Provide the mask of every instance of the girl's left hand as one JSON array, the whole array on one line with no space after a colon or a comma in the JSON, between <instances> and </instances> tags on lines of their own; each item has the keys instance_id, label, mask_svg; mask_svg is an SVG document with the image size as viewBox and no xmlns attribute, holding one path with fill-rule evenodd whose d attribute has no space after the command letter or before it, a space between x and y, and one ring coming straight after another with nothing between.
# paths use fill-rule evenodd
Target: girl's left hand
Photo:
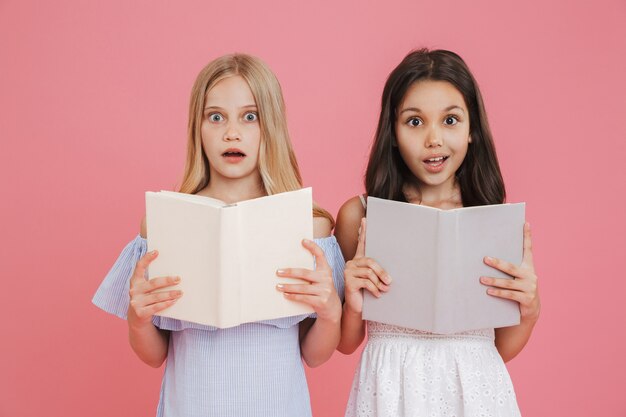
<instances>
[{"instance_id":1,"label":"girl's left hand","mask_svg":"<svg viewBox=\"0 0 626 417\"><path fill-rule=\"evenodd\" d=\"M301 268L287 268L278 270L277 275L282 277L298 278L309 282L300 284L278 284L276 289L282 292L286 298L295 301L302 302L311 306L315 311L319 319L328 319L337 321L341 319L341 302L335 289L333 281L332 270L325 257L323 250L316 244L312 241L304 239L302 243L305 248L315 257L316 269L312 270Z\"/></svg>"},{"instance_id":2,"label":"girl's left hand","mask_svg":"<svg viewBox=\"0 0 626 417\"><path fill-rule=\"evenodd\" d=\"M481 283L491 286L487 291L490 295L516 301L520 304L521 321L525 321L530 320L535 322L538 318L540 310L540 302L537 281L533 261L531 239L530 227L529 223L524 223L524 230L523 257L521 265L517 266L509 262L494 258L485 257L484 262L488 265L501 271L513 277L513 279L486 277L480 277Z\"/></svg>"}]
</instances>

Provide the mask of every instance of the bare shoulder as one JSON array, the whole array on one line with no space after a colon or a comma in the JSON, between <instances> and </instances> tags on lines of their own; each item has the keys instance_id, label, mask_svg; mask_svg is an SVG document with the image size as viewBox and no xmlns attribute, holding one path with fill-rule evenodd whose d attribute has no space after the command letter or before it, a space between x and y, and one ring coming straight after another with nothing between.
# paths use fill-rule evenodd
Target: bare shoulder
<instances>
[{"instance_id":1,"label":"bare shoulder","mask_svg":"<svg viewBox=\"0 0 626 417\"><path fill-rule=\"evenodd\" d=\"M355 196L346 201L341 207L338 213L337 218L337 226L338 228L341 222L345 225L351 225L360 223L361 218L365 216L365 210L361 201L360 196Z\"/></svg>"},{"instance_id":2,"label":"bare shoulder","mask_svg":"<svg viewBox=\"0 0 626 417\"><path fill-rule=\"evenodd\" d=\"M330 220L324 217L314 217L313 220L314 238L321 238L330 236L332 229L332 224Z\"/></svg>"},{"instance_id":3,"label":"bare shoulder","mask_svg":"<svg viewBox=\"0 0 626 417\"><path fill-rule=\"evenodd\" d=\"M331 235L332 228L334 227L334 221L329 213L314 202L314 209L313 226L314 238L322 238L327 237Z\"/></svg>"},{"instance_id":4,"label":"bare shoulder","mask_svg":"<svg viewBox=\"0 0 626 417\"><path fill-rule=\"evenodd\" d=\"M144 215L141 222L140 229L140 235L142 238L146 238L147 236L147 230L146 219L145 215Z\"/></svg>"},{"instance_id":5,"label":"bare shoulder","mask_svg":"<svg viewBox=\"0 0 626 417\"><path fill-rule=\"evenodd\" d=\"M337 223L335 229L335 235L340 246L345 259L347 260L352 259L356 251L358 240L358 236L361 220L365 215L365 210L362 204L359 196L355 196L344 203L341 207L337 216Z\"/></svg>"}]
</instances>

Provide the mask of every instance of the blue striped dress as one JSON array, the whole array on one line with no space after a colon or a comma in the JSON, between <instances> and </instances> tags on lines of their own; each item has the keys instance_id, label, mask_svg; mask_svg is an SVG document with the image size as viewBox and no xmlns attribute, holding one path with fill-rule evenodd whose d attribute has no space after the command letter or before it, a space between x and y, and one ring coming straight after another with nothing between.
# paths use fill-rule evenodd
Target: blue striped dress
<instances>
[{"instance_id":1,"label":"blue striped dress","mask_svg":"<svg viewBox=\"0 0 626 417\"><path fill-rule=\"evenodd\" d=\"M267 416L278 417L311 416L310 400L301 357L299 342L299 323L308 316L304 315L245 324L231 328L223 329L157 316L152 317L154 325L170 332L168 353L156 416L207 417L228 417ZM93 297L93 303L100 308L125 320L129 301L129 279L139 258L145 254L147 249L146 240L137 235L124 249ZM314 240L324 250L328 263L332 266L334 283L339 295L343 297L343 271L345 263L336 240L333 236Z\"/></svg>"}]
</instances>

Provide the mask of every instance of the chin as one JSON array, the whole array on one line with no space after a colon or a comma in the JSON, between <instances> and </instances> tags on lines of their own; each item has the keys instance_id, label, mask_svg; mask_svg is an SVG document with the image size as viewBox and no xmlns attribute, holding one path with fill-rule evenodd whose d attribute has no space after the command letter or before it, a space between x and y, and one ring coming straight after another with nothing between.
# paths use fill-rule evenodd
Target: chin
<instances>
[{"instance_id":1,"label":"chin","mask_svg":"<svg viewBox=\"0 0 626 417\"><path fill-rule=\"evenodd\" d=\"M223 177L232 180L241 179L249 177L253 175L254 175L255 171L254 169L250 170L244 170L246 171L240 170L234 171L233 169L232 171L226 170L225 171L218 173Z\"/></svg>"}]
</instances>

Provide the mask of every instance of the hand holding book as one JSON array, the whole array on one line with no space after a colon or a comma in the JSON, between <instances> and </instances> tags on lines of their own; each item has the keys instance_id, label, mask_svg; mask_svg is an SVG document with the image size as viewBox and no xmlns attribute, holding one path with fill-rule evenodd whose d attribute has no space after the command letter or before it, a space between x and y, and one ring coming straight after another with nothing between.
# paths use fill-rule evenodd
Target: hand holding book
<instances>
[{"instance_id":1,"label":"hand holding book","mask_svg":"<svg viewBox=\"0 0 626 417\"><path fill-rule=\"evenodd\" d=\"M345 284L345 301L349 309L353 312L358 314L362 314L363 298L362 289L366 289L378 299L381 295L381 291L384 292L388 291L391 278L387 272L373 259L365 256L366 223L366 219L362 218L361 224L356 252L354 258L346 263L346 267L344 272Z\"/></svg>"},{"instance_id":2,"label":"hand holding book","mask_svg":"<svg viewBox=\"0 0 626 417\"><path fill-rule=\"evenodd\" d=\"M158 252L155 250L145 254L137 263L130 281L130 287L129 319L131 318L141 325L152 323L152 316L174 304L182 295L182 291L178 290L163 291L163 289L179 283L181 278L170 276L157 277L150 279L146 279L148 267L153 260L157 258Z\"/></svg>"},{"instance_id":3,"label":"hand holding book","mask_svg":"<svg viewBox=\"0 0 626 417\"><path fill-rule=\"evenodd\" d=\"M485 257L484 263L514 278L512 279L488 277L484 276L480 278L481 283L491 286L487 291L490 295L502 298L517 301L520 306L520 313L522 322L527 319L536 320L539 314L540 305L537 282L537 276L535 272L532 251L530 224L525 222L524 227L523 254L522 262L519 266L497 258Z\"/></svg>"},{"instance_id":4,"label":"hand holding book","mask_svg":"<svg viewBox=\"0 0 626 417\"><path fill-rule=\"evenodd\" d=\"M311 240L305 239L302 243L305 248L314 256L316 266L315 270L300 268L290 268L280 269L276 272L279 277L290 278L296 278L306 282L299 284L277 284L277 289L283 293L286 299L306 304L312 307L320 319L340 320L341 316L341 302L334 286L333 281L332 270L326 259L323 250Z\"/></svg>"}]
</instances>

